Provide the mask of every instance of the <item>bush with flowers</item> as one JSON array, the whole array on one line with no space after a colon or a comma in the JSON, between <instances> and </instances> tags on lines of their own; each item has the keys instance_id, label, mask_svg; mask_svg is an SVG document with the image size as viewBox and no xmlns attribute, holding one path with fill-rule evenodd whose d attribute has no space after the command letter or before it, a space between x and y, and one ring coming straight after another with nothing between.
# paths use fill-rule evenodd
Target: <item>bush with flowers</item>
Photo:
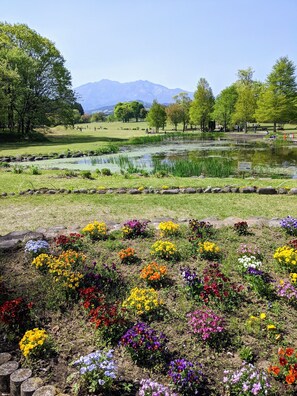
<instances>
[{"instance_id":1,"label":"bush with flowers","mask_svg":"<svg viewBox=\"0 0 297 396\"><path fill-rule=\"evenodd\" d=\"M297 281L297 273L292 273L288 274L290 275L290 279L292 283L292 284L296 285Z\"/></svg>"},{"instance_id":2,"label":"bush with flowers","mask_svg":"<svg viewBox=\"0 0 297 396\"><path fill-rule=\"evenodd\" d=\"M177 359L170 362L169 367L168 375L172 382L176 390L181 394L187 396L199 395L203 386L205 379L201 367L185 359Z\"/></svg>"},{"instance_id":3,"label":"bush with flowers","mask_svg":"<svg viewBox=\"0 0 297 396\"><path fill-rule=\"evenodd\" d=\"M81 251L83 247L83 240L84 236L78 233L71 233L68 235L60 235L54 239L56 246L64 251L71 250L77 251Z\"/></svg>"},{"instance_id":4,"label":"bush with flowers","mask_svg":"<svg viewBox=\"0 0 297 396\"><path fill-rule=\"evenodd\" d=\"M31 330L27 330L22 338L19 343L20 350L25 358L27 359L42 356L40 355L44 354L49 347L49 337L44 329L35 328Z\"/></svg>"},{"instance_id":5,"label":"bush with flowers","mask_svg":"<svg viewBox=\"0 0 297 396\"><path fill-rule=\"evenodd\" d=\"M186 290L189 294L195 298L201 299L200 298L200 293L202 292L203 288L203 284L197 273L189 268L190 267L186 267L181 269L181 275L186 285Z\"/></svg>"},{"instance_id":6,"label":"bush with flowers","mask_svg":"<svg viewBox=\"0 0 297 396\"><path fill-rule=\"evenodd\" d=\"M138 396L179 396L169 387L164 385L150 379L142 379L140 382L140 387L138 391Z\"/></svg>"},{"instance_id":7,"label":"bush with flowers","mask_svg":"<svg viewBox=\"0 0 297 396\"><path fill-rule=\"evenodd\" d=\"M0 307L0 322L7 326L10 330L17 333L24 330L31 322L30 311L32 307L33 303L26 303L22 296L14 299L5 301Z\"/></svg>"},{"instance_id":8,"label":"bush with flowers","mask_svg":"<svg viewBox=\"0 0 297 396\"><path fill-rule=\"evenodd\" d=\"M250 363L243 362L242 367L234 371L229 370L225 370L224 375L223 382L228 395L236 396L240 395L245 396L254 396L252 395L265 396L272 395L271 385L268 377L266 373L262 370L257 369L255 366Z\"/></svg>"},{"instance_id":9,"label":"bush with flowers","mask_svg":"<svg viewBox=\"0 0 297 396\"><path fill-rule=\"evenodd\" d=\"M245 244L240 244L240 245L237 251L239 257L248 256L252 256L261 261L263 260L263 255L259 247L255 245L247 244L243 243Z\"/></svg>"},{"instance_id":10,"label":"bush with flowers","mask_svg":"<svg viewBox=\"0 0 297 396\"><path fill-rule=\"evenodd\" d=\"M285 245L284 246L277 248L273 256L276 261L284 267L290 269L296 270L297 268L297 250L292 247Z\"/></svg>"},{"instance_id":11,"label":"bush with flowers","mask_svg":"<svg viewBox=\"0 0 297 396\"><path fill-rule=\"evenodd\" d=\"M263 335L269 339L273 339L277 341L281 338L281 334L279 330L275 324L268 318L265 312L261 312L258 316L251 315L247 321L246 323L246 327L248 331L257 335Z\"/></svg>"},{"instance_id":12,"label":"bush with flowers","mask_svg":"<svg viewBox=\"0 0 297 396\"><path fill-rule=\"evenodd\" d=\"M274 289L273 289L272 285L274 281L268 274L252 266L248 266L243 274L244 278L247 280L249 287L257 293L262 296L265 296L270 298L273 297L274 293Z\"/></svg>"},{"instance_id":13,"label":"bush with flowers","mask_svg":"<svg viewBox=\"0 0 297 396\"><path fill-rule=\"evenodd\" d=\"M93 394L102 390L109 391L117 375L117 367L114 358L114 352L111 348L111 350L103 351L98 350L87 355L81 357L76 361L71 364L75 366L79 369L79 373L81 382L78 387L87 388L88 392Z\"/></svg>"},{"instance_id":14,"label":"bush with flowers","mask_svg":"<svg viewBox=\"0 0 297 396\"><path fill-rule=\"evenodd\" d=\"M118 253L119 258L120 258L122 264L132 264L138 261L139 260L137 256L134 248L128 247L128 248L120 250Z\"/></svg>"},{"instance_id":15,"label":"bush with flowers","mask_svg":"<svg viewBox=\"0 0 297 396\"><path fill-rule=\"evenodd\" d=\"M212 341L217 340L218 333L222 333L226 331L225 324L225 319L221 316L217 315L214 311L209 308L204 306L186 315L189 318L188 323L192 332L197 335L204 341Z\"/></svg>"},{"instance_id":16,"label":"bush with flowers","mask_svg":"<svg viewBox=\"0 0 297 396\"><path fill-rule=\"evenodd\" d=\"M287 300L288 302L289 303L293 305L297 305L297 289L291 283L291 282L283 280L280 280L279 284L277 285L276 286L276 292L278 296Z\"/></svg>"},{"instance_id":17,"label":"bush with flowers","mask_svg":"<svg viewBox=\"0 0 297 396\"><path fill-rule=\"evenodd\" d=\"M297 385L297 348L287 347L285 348L278 348L278 362L274 365L270 365L267 370L269 374L273 375L276 379L288 385Z\"/></svg>"},{"instance_id":18,"label":"bush with flowers","mask_svg":"<svg viewBox=\"0 0 297 396\"><path fill-rule=\"evenodd\" d=\"M107 225L103 222L93 221L95 222L87 224L82 230L82 233L87 236L92 240L103 240L107 238L107 234L108 228L107 230Z\"/></svg>"},{"instance_id":19,"label":"bush with flowers","mask_svg":"<svg viewBox=\"0 0 297 396\"><path fill-rule=\"evenodd\" d=\"M207 222L201 221L194 219L190 219L189 222L190 237L190 241L194 242L198 240L204 240L210 238L214 233L214 226Z\"/></svg>"},{"instance_id":20,"label":"bush with flowers","mask_svg":"<svg viewBox=\"0 0 297 396\"><path fill-rule=\"evenodd\" d=\"M207 241L203 241L205 242L200 242L198 246L198 252L200 255L200 257L206 260L216 260L220 259L221 255L221 249L213 242Z\"/></svg>"},{"instance_id":21,"label":"bush with flowers","mask_svg":"<svg viewBox=\"0 0 297 396\"><path fill-rule=\"evenodd\" d=\"M36 267L36 269L40 270L42 272L46 272L48 271L49 263L53 260L53 256L45 253L41 253L41 254L34 258L32 262L32 265Z\"/></svg>"},{"instance_id":22,"label":"bush with flowers","mask_svg":"<svg viewBox=\"0 0 297 396\"><path fill-rule=\"evenodd\" d=\"M172 236L176 236L179 235L180 231L180 227L179 224L175 223L172 221L167 221L165 222L161 222L159 223L158 228L160 231L160 237L162 238L166 237L165 238Z\"/></svg>"},{"instance_id":23,"label":"bush with flowers","mask_svg":"<svg viewBox=\"0 0 297 396\"><path fill-rule=\"evenodd\" d=\"M297 219L292 217L293 216L287 216L287 217L281 220L280 224L281 228L285 230L285 232L289 235L297 236Z\"/></svg>"},{"instance_id":24,"label":"bush with flowers","mask_svg":"<svg viewBox=\"0 0 297 396\"><path fill-rule=\"evenodd\" d=\"M134 219L135 220L130 220L126 222L122 228L123 237L127 239L134 239L140 237L146 237L148 234L148 228L147 230L148 221L142 221Z\"/></svg>"},{"instance_id":25,"label":"bush with flowers","mask_svg":"<svg viewBox=\"0 0 297 396\"><path fill-rule=\"evenodd\" d=\"M148 285L160 285L165 279L167 275L167 268L165 265L161 265L156 262L152 262L144 266L140 273L140 278L144 280L145 280Z\"/></svg>"},{"instance_id":26,"label":"bush with flowers","mask_svg":"<svg viewBox=\"0 0 297 396\"><path fill-rule=\"evenodd\" d=\"M166 260L176 260L179 258L179 254L177 248L175 244L169 241L167 241L157 240L151 247L151 255L157 258L160 258Z\"/></svg>"},{"instance_id":27,"label":"bush with flowers","mask_svg":"<svg viewBox=\"0 0 297 396\"><path fill-rule=\"evenodd\" d=\"M260 269L262 266L262 261L260 261L257 257L252 255L248 256L246 255L244 255L238 258L239 265L240 264L244 270L246 270L249 268Z\"/></svg>"},{"instance_id":28,"label":"bush with flowers","mask_svg":"<svg viewBox=\"0 0 297 396\"><path fill-rule=\"evenodd\" d=\"M155 289L151 288L141 288L135 287L130 291L130 295L124 301L122 305L124 307L138 315L149 314L154 312L163 306L163 301L159 298L158 293Z\"/></svg>"},{"instance_id":29,"label":"bush with flowers","mask_svg":"<svg viewBox=\"0 0 297 396\"><path fill-rule=\"evenodd\" d=\"M120 340L120 345L124 346L129 353L131 357L134 362L143 366L150 367L155 367L161 364L165 361L167 353L167 345L168 339L163 333L159 333L148 325L142 322L138 322L123 335Z\"/></svg>"},{"instance_id":30,"label":"bush with flowers","mask_svg":"<svg viewBox=\"0 0 297 396\"><path fill-rule=\"evenodd\" d=\"M245 221L242 221L235 223L233 227L235 232L239 235L248 235L248 223Z\"/></svg>"},{"instance_id":31,"label":"bush with flowers","mask_svg":"<svg viewBox=\"0 0 297 396\"><path fill-rule=\"evenodd\" d=\"M42 253L48 253L50 249L50 246L48 242L44 240L29 240L25 245L25 253L27 253L31 255L33 257L35 257Z\"/></svg>"}]
</instances>

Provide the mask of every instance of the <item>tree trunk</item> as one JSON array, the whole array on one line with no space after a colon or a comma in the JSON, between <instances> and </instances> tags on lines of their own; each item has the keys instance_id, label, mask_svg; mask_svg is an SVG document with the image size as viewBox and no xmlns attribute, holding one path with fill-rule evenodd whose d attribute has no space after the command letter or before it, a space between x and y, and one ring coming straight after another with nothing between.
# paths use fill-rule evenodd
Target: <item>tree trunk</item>
<instances>
[{"instance_id":1,"label":"tree trunk","mask_svg":"<svg viewBox=\"0 0 297 396\"><path fill-rule=\"evenodd\" d=\"M276 122L274 122L273 125L273 130L276 134Z\"/></svg>"},{"instance_id":2,"label":"tree trunk","mask_svg":"<svg viewBox=\"0 0 297 396\"><path fill-rule=\"evenodd\" d=\"M31 369L26 369L22 368L24 369L19 369L14 372L10 377L10 396L20 396L21 394L21 384L29 378L31 377L32 373Z\"/></svg>"},{"instance_id":3,"label":"tree trunk","mask_svg":"<svg viewBox=\"0 0 297 396\"><path fill-rule=\"evenodd\" d=\"M32 396L37 389L43 386L43 381L41 378L37 377L32 377L22 383L21 386L21 396Z\"/></svg>"},{"instance_id":4,"label":"tree trunk","mask_svg":"<svg viewBox=\"0 0 297 396\"><path fill-rule=\"evenodd\" d=\"M8 362L1 365L0 368L0 394L3 393L8 393L9 395L10 389L10 375L17 370L19 366L18 362L14 361L8 361Z\"/></svg>"}]
</instances>

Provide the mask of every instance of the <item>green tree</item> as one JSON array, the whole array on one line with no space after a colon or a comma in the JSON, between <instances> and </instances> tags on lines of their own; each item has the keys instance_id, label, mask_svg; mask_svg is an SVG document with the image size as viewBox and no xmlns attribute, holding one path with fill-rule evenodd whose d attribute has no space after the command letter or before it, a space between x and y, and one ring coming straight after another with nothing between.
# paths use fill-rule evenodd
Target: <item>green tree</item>
<instances>
[{"instance_id":1,"label":"green tree","mask_svg":"<svg viewBox=\"0 0 297 396\"><path fill-rule=\"evenodd\" d=\"M247 126L248 122L254 121L254 116L257 105L257 98L259 94L260 84L255 82L253 79L253 72L251 68L246 69L238 71L238 79L236 83L237 92L238 96L235 106L235 111L233 114L232 120L234 123L243 124L245 134L247 131Z\"/></svg>"},{"instance_id":2,"label":"green tree","mask_svg":"<svg viewBox=\"0 0 297 396\"><path fill-rule=\"evenodd\" d=\"M173 99L176 101L174 102L178 104L181 106L182 110L182 119L181 121L183 125L183 132L185 131L190 120L190 115L189 113L191 101L190 96L189 98L188 93L184 92L180 92L180 93L174 96Z\"/></svg>"},{"instance_id":3,"label":"green tree","mask_svg":"<svg viewBox=\"0 0 297 396\"><path fill-rule=\"evenodd\" d=\"M231 125L232 116L235 110L235 106L237 99L238 95L237 90L234 84L224 89L223 89L216 99L214 106L213 117L216 121L223 125L224 131L226 131L227 127L230 127Z\"/></svg>"},{"instance_id":4,"label":"green tree","mask_svg":"<svg viewBox=\"0 0 297 396\"><path fill-rule=\"evenodd\" d=\"M211 119L214 103L214 97L211 89L206 79L202 78L198 81L197 89L194 94L194 98L190 106L190 118L193 124L200 125L201 131L205 131L207 127L208 123Z\"/></svg>"},{"instance_id":5,"label":"green tree","mask_svg":"<svg viewBox=\"0 0 297 396\"><path fill-rule=\"evenodd\" d=\"M156 128L156 132L160 132L159 131L160 128L164 128L166 124L166 113L165 106L160 104L155 100L154 100L152 105L147 115L147 121L150 127L152 127Z\"/></svg>"},{"instance_id":6,"label":"green tree","mask_svg":"<svg viewBox=\"0 0 297 396\"><path fill-rule=\"evenodd\" d=\"M16 131L23 135L28 134L33 128L44 125L63 124L73 124L73 111L75 99L71 86L71 77L64 65L65 61L60 53L55 47L53 43L25 25L21 24L12 25L7 23L0 23L0 87L5 105L0 107L1 114L0 119L11 132Z\"/></svg>"},{"instance_id":7,"label":"green tree","mask_svg":"<svg viewBox=\"0 0 297 396\"><path fill-rule=\"evenodd\" d=\"M131 107L131 103L127 102L121 102L117 103L114 109L114 114L116 118L123 121L124 122L129 122L130 120L133 116L133 111Z\"/></svg>"},{"instance_id":8,"label":"green tree","mask_svg":"<svg viewBox=\"0 0 297 396\"><path fill-rule=\"evenodd\" d=\"M93 122L102 122L106 121L106 114L103 112L96 112L92 114L91 117L90 121Z\"/></svg>"},{"instance_id":9,"label":"green tree","mask_svg":"<svg viewBox=\"0 0 297 396\"><path fill-rule=\"evenodd\" d=\"M166 107L166 113L167 117L174 126L176 131L177 131L177 125L183 121L183 109L181 105L177 103L173 103Z\"/></svg>"},{"instance_id":10,"label":"green tree","mask_svg":"<svg viewBox=\"0 0 297 396\"><path fill-rule=\"evenodd\" d=\"M292 61L291 61L286 57L281 57L276 62L267 78L263 89L257 103L258 107L255 113L256 120L260 122L273 122L275 133L277 123L282 123L296 121L297 117L296 101L297 97L297 87L295 73L296 68Z\"/></svg>"},{"instance_id":11,"label":"green tree","mask_svg":"<svg viewBox=\"0 0 297 396\"><path fill-rule=\"evenodd\" d=\"M138 122L139 118L141 118L142 110L144 107L142 103L137 101L133 101L129 103L134 117L136 122Z\"/></svg>"}]
</instances>

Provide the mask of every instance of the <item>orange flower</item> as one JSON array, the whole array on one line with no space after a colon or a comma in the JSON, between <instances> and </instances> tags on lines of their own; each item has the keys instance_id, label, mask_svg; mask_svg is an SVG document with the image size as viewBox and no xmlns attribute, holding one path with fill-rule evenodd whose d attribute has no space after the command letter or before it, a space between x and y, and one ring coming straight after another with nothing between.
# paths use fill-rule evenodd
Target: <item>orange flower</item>
<instances>
[{"instance_id":1,"label":"orange flower","mask_svg":"<svg viewBox=\"0 0 297 396\"><path fill-rule=\"evenodd\" d=\"M279 348L278 351L278 355L280 356L284 356L285 352L286 351L282 348Z\"/></svg>"},{"instance_id":2,"label":"orange flower","mask_svg":"<svg viewBox=\"0 0 297 396\"><path fill-rule=\"evenodd\" d=\"M280 372L280 368L277 366L269 366L268 369L268 373L271 373L277 376L278 376Z\"/></svg>"},{"instance_id":3,"label":"orange flower","mask_svg":"<svg viewBox=\"0 0 297 396\"><path fill-rule=\"evenodd\" d=\"M285 353L288 357L292 356L294 352L294 348L286 348Z\"/></svg>"},{"instance_id":4,"label":"orange flower","mask_svg":"<svg viewBox=\"0 0 297 396\"><path fill-rule=\"evenodd\" d=\"M287 375L285 379L288 385L289 384L293 384L295 381L295 376L290 374L288 375Z\"/></svg>"}]
</instances>

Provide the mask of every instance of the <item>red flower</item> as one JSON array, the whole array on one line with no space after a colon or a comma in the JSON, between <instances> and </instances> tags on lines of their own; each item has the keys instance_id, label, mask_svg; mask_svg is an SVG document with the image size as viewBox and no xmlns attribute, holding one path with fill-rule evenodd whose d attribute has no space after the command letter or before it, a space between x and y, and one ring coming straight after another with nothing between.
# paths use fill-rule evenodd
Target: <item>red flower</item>
<instances>
[{"instance_id":1,"label":"red flower","mask_svg":"<svg viewBox=\"0 0 297 396\"><path fill-rule=\"evenodd\" d=\"M288 362L287 359L283 358L285 357L280 357L279 360L280 365L283 366L287 365Z\"/></svg>"},{"instance_id":2,"label":"red flower","mask_svg":"<svg viewBox=\"0 0 297 396\"><path fill-rule=\"evenodd\" d=\"M271 373L277 376L278 376L280 372L280 368L277 366L269 366L268 369L268 373Z\"/></svg>"},{"instance_id":3,"label":"red flower","mask_svg":"<svg viewBox=\"0 0 297 396\"><path fill-rule=\"evenodd\" d=\"M286 348L285 353L288 357L292 356L294 352L294 348Z\"/></svg>"}]
</instances>

